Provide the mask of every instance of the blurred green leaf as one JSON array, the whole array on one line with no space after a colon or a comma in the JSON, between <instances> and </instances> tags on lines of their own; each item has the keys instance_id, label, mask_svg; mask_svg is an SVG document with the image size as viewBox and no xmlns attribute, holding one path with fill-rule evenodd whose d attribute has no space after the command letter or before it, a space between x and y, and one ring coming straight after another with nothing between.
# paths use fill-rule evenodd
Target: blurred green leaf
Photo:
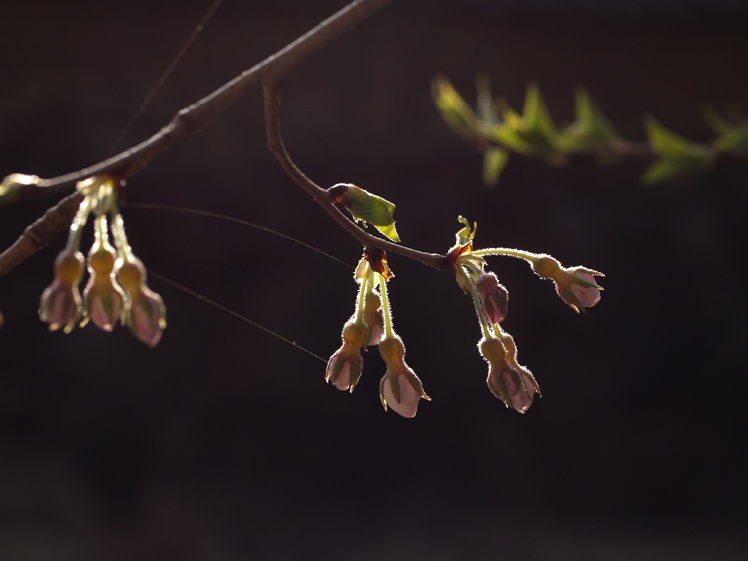
<instances>
[{"instance_id":1,"label":"blurred green leaf","mask_svg":"<svg viewBox=\"0 0 748 561\"><path fill-rule=\"evenodd\" d=\"M680 174L708 169L712 160L712 153L701 145L692 143L663 126L650 117L646 119L645 124L651 148L661 156L646 171L641 180L646 184L650 185L677 174Z\"/></svg>"},{"instance_id":2,"label":"blurred green leaf","mask_svg":"<svg viewBox=\"0 0 748 561\"><path fill-rule=\"evenodd\" d=\"M575 111L577 120L566 128L560 135L559 140L560 147L563 151L572 152L597 150L609 147L620 140L620 136L590 97L584 89L578 89L575 93Z\"/></svg>"},{"instance_id":3,"label":"blurred green leaf","mask_svg":"<svg viewBox=\"0 0 748 561\"><path fill-rule=\"evenodd\" d=\"M665 155L678 155L693 154L699 147L660 124L652 117L645 118L645 125L650 145L655 152Z\"/></svg>"},{"instance_id":4,"label":"blurred green leaf","mask_svg":"<svg viewBox=\"0 0 748 561\"><path fill-rule=\"evenodd\" d=\"M737 128L737 127L723 135L714 141L714 146L721 151L727 151L735 149L748 149L748 127L744 128Z\"/></svg>"},{"instance_id":5,"label":"blurred green leaf","mask_svg":"<svg viewBox=\"0 0 748 561\"><path fill-rule=\"evenodd\" d=\"M457 133L462 136L472 136L476 134L476 127L477 119L474 111L462 98L456 91L451 84L448 79L442 76L437 76L432 83L432 96L445 122Z\"/></svg>"},{"instance_id":6,"label":"blurred green leaf","mask_svg":"<svg viewBox=\"0 0 748 561\"><path fill-rule=\"evenodd\" d=\"M706 107L703 111L704 118L714 131L720 135L713 143L716 149L723 151L727 151L735 149L744 149L748 148L748 125L734 125L723 118L710 107Z\"/></svg>"},{"instance_id":7,"label":"blurred green leaf","mask_svg":"<svg viewBox=\"0 0 748 561\"><path fill-rule=\"evenodd\" d=\"M542 97L536 85L530 83L527 90L523 115L521 116L509 107L503 99L497 99L496 103L500 110L503 121L487 128L485 132L487 137L509 149L524 154L545 157L551 160L558 152L558 136Z\"/></svg>"},{"instance_id":8,"label":"blurred green leaf","mask_svg":"<svg viewBox=\"0 0 748 561\"><path fill-rule=\"evenodd\" d=\"M484 184L489 187L495 187L498 183L499 177L505 166L510 152L500 147L491 147L484 153L483 176Z\"/></svg>"},{"instance_id":9,"label":"blurred green leaf","mask_svg":"<svg viewBox=\"0 0 748 561\"><path fill-rule=\"evenodd\" d=\"M537 132L539 136L544 137L548 142L549 146L554 147L557 133L549 112L541 95L538 86L534 83L530 83L527 87L523 116L527 122L530 130Z\"/></svg>"},{"instance_id":10,"label":"blurred green leaf","mask_svg":"<svg viewBox=\"0 0 748 561\"><path fill-rule=\"evenodd\" d=\"M731 132L735 127L725 119L720 116L712 107L705 107L702 111L703 116L709 126L718 134L722 135Z\"/></svg>"}]
</instances>

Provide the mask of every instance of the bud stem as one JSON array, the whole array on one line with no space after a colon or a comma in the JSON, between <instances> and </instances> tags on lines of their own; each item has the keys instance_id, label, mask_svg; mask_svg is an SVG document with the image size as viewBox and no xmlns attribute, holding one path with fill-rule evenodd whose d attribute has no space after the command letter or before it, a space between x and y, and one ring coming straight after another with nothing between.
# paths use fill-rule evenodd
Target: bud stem
<instances>
[{"instance_id":1,"label":"bud stem","mask_svg":"<svg viewBox=\"0 0 748 561\"><path fill-rule=\"evenodd\" d=\"M482 311L481 306L481 302L475 286L475 282L472 276L468 272L464 272L464 267L460 265L465 277L468 281L468 286L471 293L484 336L487 339L493 337L493 334L490 329Z\"/></svg>"},{"instance_id":2,"label":"bud stem","mask_svg":"<svg viewBox=\"0 0 748 561\"><path fill-rule=\"evenodd\" d=\"M66 250L72 253L79 251L81 238L83 227L86 224L88 216L92 210L95 197L90 194L85 197L85 198L81 204L70 226L69 235Z\"/></svg>"},{"instance_id":3,"label":"bud stem","mask_svg":"<svg viewBox=\"0 0 748 561\"><path fill-rule=\"evenodd\" d=\"M379 273L380 279L382 302L382 307L384 316L385 328L385 337L394 337L394 332L392 326L390 314L390 309L387 291L386 281L383 275Z\"/></svg>"},{"instance_id":4,"label":"bud stem","mask_svg":"<svg viewBox=\"0 0 748 561\"><path fill-rule=\"evenodd\" d=\"M472 251L472 255L480 256L491 255L501 255L514 257L524 259L532 264L536 262L542 255L520 250L508 248L487 248L483 249Z\"/></svg>"},{"instance_id":5,"label":"bud stem","mask_svg":"<svg viewBox=\"0 0 748 561\"><path fill-rule=\"evenodd\" d=\"M364 311L366 290L368 286L368 274L365 274L361 280L359 291L357 298L357 308L355 322L358 323L362 321Z\"/></svg>"},{"instance_id":6,"label":"bud stem","mask_svg":"<svg viewBox=\"0 0 748 561\"><path fill-rule=\"evenodd\" d=\"M112 202L111 215L112 213L112 231L119 256L126 262L130 261L132 258L132 252L126 237L124 226L124 222L118 208L117 202Z\"/></svg>"}]
</instances>

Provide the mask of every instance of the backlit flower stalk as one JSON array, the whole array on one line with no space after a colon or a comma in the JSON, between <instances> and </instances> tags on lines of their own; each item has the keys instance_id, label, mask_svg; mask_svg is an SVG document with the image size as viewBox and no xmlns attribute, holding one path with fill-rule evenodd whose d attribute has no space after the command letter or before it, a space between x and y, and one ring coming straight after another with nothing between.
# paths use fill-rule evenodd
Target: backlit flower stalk
<instances>
[{"instance_id":1,"label":"backlit flower stalk","mask_svg":"<svg viewBox=\"0 0 748 561\"><path fill-rule=\"evenodd\" d=\"M380 399L386 411L389 407L402 416L408 418L415 417L420 399L431 400L424 391L420 380L409 366L404 361L405 348L401 338L393 331L391 315L387 291L386 280L380 274L380 282L384 320L384 336L379 342L380 354L385 362L387 367L386 373L380 382Z\"/></svg>"},{"instance_id":2,"label":"backlit flower stalk","mask_svg":"<svg viewBox=\"0 0 748 561\"><path fill-rule=\"evenodd\" d=\"M113 218L112 229L118 256L114 269L118 280L127 293L124 310L125 322L135 336L141 341L154 348L160 340L163 332L166 327L166 311L161 297L146 286L146 270L142 263L133 253L125 235L124 222L114 203L112 212Z\"/></svg>"},{"instance_id":3,"label":"backlit flower stalk","mask_svg":"<svg viewBox=\"0 0 748 561\"><path fill-rule=\"evenodd\" d=\"M108 237L107 218L105 214L101 214L96 218L95 229L95 240L88 257L88 268L90 277L84 292L83 297L85 316L81 326L85 325L89 319L102 330L111 332L118 320L124 322L124 309L123 304L125 297L124 291L116 282L114 271L116 257L114 249L109 242Z\"/></svg>"}]
</instances>

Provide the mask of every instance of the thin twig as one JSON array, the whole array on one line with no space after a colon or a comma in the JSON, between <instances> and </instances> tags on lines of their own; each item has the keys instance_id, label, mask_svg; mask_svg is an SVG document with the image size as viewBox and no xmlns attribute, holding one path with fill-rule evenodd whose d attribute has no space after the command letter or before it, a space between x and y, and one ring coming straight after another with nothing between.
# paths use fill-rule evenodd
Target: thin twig
<instances>
[{"instance_id":1,"label":"thin twig","mask_svg":"<svg viewBox=\"0 0 748 561\"><path fill-rule=\"evenodd\" d=\"M327 192L311 180L296 167L286 150L280 130L279 119L280 96L278 84L271 84L264 87L266 127L269 148L289 176L308 194L335 220L364 246L369 254L375 248L394 253L419 261L425 264L444 271L448 266L445 257L438 254L426 253L379 238L370 234L359 227L342 213L331 200Z\"/></svg>"}]
</instances>

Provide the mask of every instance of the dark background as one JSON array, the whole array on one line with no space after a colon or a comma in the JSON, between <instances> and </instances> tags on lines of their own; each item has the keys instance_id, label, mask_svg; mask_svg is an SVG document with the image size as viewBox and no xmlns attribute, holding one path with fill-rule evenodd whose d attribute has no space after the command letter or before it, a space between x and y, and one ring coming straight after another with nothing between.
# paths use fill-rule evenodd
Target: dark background
<instances>
[{"instance_id":1,"label":"dark background","mask_svg":"<svg viewBox=\"0 0 748 561\"><path fill-rule=\"evenodd\" d=\"M506 409L485 387L486 366L475 347L480 335L471 302L448 276L392 254L389 259L396 276L390 284L395 326L407 345L407 359L434 401L422 404L414 421L383 412L376 389L385 368L375 349L366 354L363 378L352 396L324 384L325 363L152 277L149 285L166 300L170 324L156 350L141 344L122 327L107 335L91 325L67 335L48 332L36 313L39 296L52 279L52 261L65 242L64 234L0 281L0 306L6 318L0 333L0 560L253 559L374 559L660 560L744 559L748 556L745 415L748 320L745 249L748 241L748 166L738 164L641 188L642 163L557 169L513 155L497 189L481 186L481 157L446 128L430 100L430 79L442 72L471 100L477 72L489 73L495 92L520 109L527 81L537 80L558 126L573 119L573 89L583 84L626 139L645 140L641 117L647 113L691 140L706 142L713 137L700 112L707 103L723 113L733 103L748 112L748 12L745 2L486 2L396 1L299 67L284 86L282 122L288 148L300 167L319 185L351 181L394 202L402 243L425 251L445 252L454 241L458 213L478 222L477 247L506 246L553 254L567 266L582 264L605 272L603 300L585 316L575 314L521 261L493 258L490 265L511 292L506 326L544 392L525 416ZM3 1L0 43L0 177L16 171L50 177L86 167L112 154L110 147L210 3ZM124 208L131 244L148 268L201 293L326 358L340 346L340 329L353 310L356 287L348 267L273 235L220 220L165 211ZM255 93L129 180L127 200L201 209L250 220L303 240L355 266L361 248L286 177L266 147L260 94ZM242 2L227 0L127 136L122 149L155 134L175 113L274 52L342 6L344 2ZM0 209L0 245L5 248L54 201L46 199Z\"/></svg>"}]
</instances>

